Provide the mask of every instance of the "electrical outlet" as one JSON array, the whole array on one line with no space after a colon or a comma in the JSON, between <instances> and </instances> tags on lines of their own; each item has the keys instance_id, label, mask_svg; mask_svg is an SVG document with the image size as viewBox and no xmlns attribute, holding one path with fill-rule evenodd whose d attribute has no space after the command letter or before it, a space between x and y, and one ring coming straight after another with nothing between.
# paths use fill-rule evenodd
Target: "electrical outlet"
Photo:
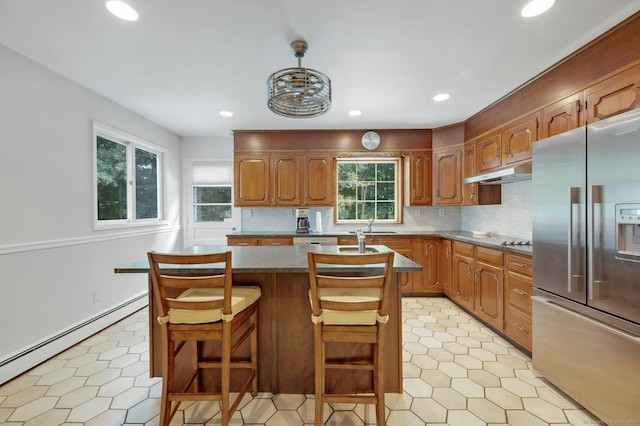
<instances>
[{"instance_id":1,"label":"electrical outlet","mask_svg":"<svg viewBox=\"0 0 640 426\"><path fill-rule=\"evenodd\" d=\"M242 213L243 217L251 217L252 215L252 209L244 208L243 210L242 208Z\"/></svg>"},{"instance_id":2,"label":"electrical outlet","mask_svg":"<svg viewBox=\"0 0 640 426\"><path fill-rule=\"evenodd\" d=\"M101 298L101 291L97 289L94 289L93 294L93 303L95 303L100 302Z\"/></svg>"},{"instance_id":3,"label":"electrical outlet","mask_svg":"<svg viewBox=\"0 0 640 426\"><path fill-rule=\"evenodd\" d=\"M446 210L443 208L439 208L438 212L440 217L444 217L446 214Z\"/></svg>"}]
</instances>

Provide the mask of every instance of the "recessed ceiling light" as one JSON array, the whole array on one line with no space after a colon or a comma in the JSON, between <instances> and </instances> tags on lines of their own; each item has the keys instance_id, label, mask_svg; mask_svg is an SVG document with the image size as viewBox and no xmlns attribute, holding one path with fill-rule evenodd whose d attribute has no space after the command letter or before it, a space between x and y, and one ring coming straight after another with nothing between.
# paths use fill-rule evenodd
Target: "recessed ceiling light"
<instances>
[{"instance_id":1,"label":"recessed ceiling light","mask_svg":"<svg viewBox=\"0 0 640 426\"><path fill-rule=\"evenodd\" d=\"M556 0L532 0L528 3L527 3L521 11L521 15L524 17L533 17L542 14L553 6Z\"/></svg>"},{"instance_id":2,"label":"recessed ceiling light","mask_svg":"<svg viewBox=\"0 0 640 426\"><path fill-rule=\"evenodd\" d=\"M232 117L233 115L233 113L229 111L220 111L219 114L224 117Z\"/></svg>"},{"instance_id":3,"label":"recessed ceiling light","mask_svg":"<svg viewBox=\"0 0 640 426\"><path fill-rule=\"evenodd\" d=\"M138 20L139 15L135 9L131 6L125 2L120 0L108 0L105 4L108 10L114 15L121 19L129 21L134 21Z\"/></svg>"},{"instance_id":4,"label":"recessed ceiling light","mask_svg":"<svg viewBox=\"0 0 640 426\"><path fill-rule=\"evenodd\" d=\"M442 94L435 95L433 98L434 101L439 101L437 102L444 101L450 98L450 95L447 93L440 93Z\"/></svg>"},{"instance_id":5,"label":"recessed ceiling light","mask_svg":"<svg viewBox=\"0 0 640 426\"><path fill-rule=\"evenodd\" d=\"M359 110L352 110L347 113L351 116L359 116L363 113Z\"/></svg>"}]
</instances>

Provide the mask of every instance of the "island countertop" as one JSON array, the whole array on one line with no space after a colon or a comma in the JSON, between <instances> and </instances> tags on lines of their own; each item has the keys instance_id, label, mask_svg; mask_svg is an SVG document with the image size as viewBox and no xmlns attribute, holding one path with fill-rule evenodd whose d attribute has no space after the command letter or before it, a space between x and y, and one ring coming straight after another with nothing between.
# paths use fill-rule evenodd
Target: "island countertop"
<instances>
[{"instance_id":1,"label":"island countertop","mask_svg":"<svg viewBox=\"0 0 640 426\"><path fill-rule=\"evenodd\" d=\"M221 252L229 250L232 252L232 273L309 273L307 251L341 254L345 247L358 248L354 246L271 246L267 247L207 245L186 248L175 252L187 254L194 253L208 253ZM394 257L393 272L417 272L422 270L422 266L396 252ZM118 266L113 270L117 273L149 273L149 262L145 259ZM383 252L392 251L388 247L381 245L369 245L368 248ZM222 271L214 266L204 266L202 271ZM354 267L351 269L357 272L359 268Z\"/></svg>"}]
</instances>

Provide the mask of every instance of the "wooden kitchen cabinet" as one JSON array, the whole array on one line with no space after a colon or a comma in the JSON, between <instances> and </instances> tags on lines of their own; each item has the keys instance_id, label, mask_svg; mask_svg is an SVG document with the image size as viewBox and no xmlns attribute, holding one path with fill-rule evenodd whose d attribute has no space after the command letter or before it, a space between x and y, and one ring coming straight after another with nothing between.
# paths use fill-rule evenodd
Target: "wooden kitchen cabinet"
<instances>
[{"instance_id":1,"label":"wooden kitchen cabinet","mask_svg":"<svg viewBox=\"0 0 640 426\"><path fill-rule=\"evenodd\" d=\"M452 296L453 300L470 311L474 311L474 279L474 245L455 241L454 240L453 246L452 281L453 281Z\"/></svg>"},{"instance_id":2,"label":"wooden kitchen cabinet","mask_svg":"<svg viewBox=\"0 0 640 426\"><path fill-rule=\"evenodd\" d=\"M441 250L439 258L439 279L443 291L447 296L452 297L452 265L453 261L452 252L452 241L444 238L441 242Z\"/></svg>"},{"instance_id":3,"label":"wooden kitchen cabinet","mask_svg":"<svg viewBox=\"0 0 640 426\"><path fill-rule=\"evenodd\" d=\"M267 154L255 155L235 155L234 164L234 173L235 205L243 207L262 206L268 206L271 204L270 195L270 156Z\"/></svg>"},{"instance_id":4,"label":"wooden kitchen cabinet","mask_svg":"<svg viewBox=\"0 0 640 426\"><path fill-rule=\"evenodd\" d=\"M505 258L506 268L504 292L505 315L504 322L504 331L506 335L530 351L532 350L532 305L531 301L532 285L532 260L531 256L524 255L507 252Z\"/></svg>"},{"instance_id":5,"label":"wooden kitchen cabinet","mask_svg":"<svg viewBox=\"0 0 640 426\"><path fill-rule=\"evenodd\" d=\"M585 117L583 110L584 101L582 92L567 97L548 106L542 110L541 117L541 121L540 138L542 139L557 135L584 125Z\"/></svg>"},{"instance_id":6,"label":"wooden kitchen cabinet","mask_svg":"<svg viewBox=\"0 0 640 426\"><path fill-rule=\"evenodd\" d=\"M293 241L292 237L243 237L227 236L227 245L232 246L288 246L293 245Z\"/></svg>"},{"instance_id":7,"label":"wooden kitchen cabinet","mask_svg":"<svg viewBox=\"0 0 640 426\"><path fill-rule=\"evenodd\" d=\"M271 192L274 198L271 201L271 205L284 206L298 206L302 204L302 158L299 154L283 153L271 154L272 176Z\"/></svg>"},{"instance_id":8,"label":"wooden kitchen cabinet","mask_svg":"<svg viewBox=\"0 0 640 426\"><path fill-rule=\"evenodd\" d=\"M303 204L309 206L331 206L333 202L335 189L334 184L334 174L333 159L329 154L317 153L304 155L303 179L304 191Z\"/></svg>"},{"instance_id":9,"label":"wooden kitchen cabinet","mask_svg":"<svg viewBox=\"0 0 640 426\"><path fill-rule=\"evenodd\" d=\"M374 244L384 245L417 263L421 263L419 256L420 253L414 253L414 239L411 237L388 237L386 236L374 238ZM398 283L402 293L412 293L420 290L422 281L422 272L403 272L399 274L400 283Z\"/></svg>"},{"instance_id":10,"label":"wooden kitchen cabinet","mask_svg":"<svg viewBox=\"0 0 640 426\"><path fill-rule=\"evenodd\" d=\"M415 152L405 158L405 171L406 175L405 184L405 196L406 204L410 206L427 206L432 205L432 160L430 152Z\"/></svg>"},{"instance_id":11,"label":"wooden kitchen cabinet","mask_svg":"<svg viewBox=\"0 0 640 426\"><path fill-rule=\"evenodd\" d=\"M444 290L440 278L440 266L441 244L440 238L436 239L430 238L432 239L423 239L420 242L422 255L421 264L423 269L422 274L422 291L428 293L440 293Z\"/></svg>"},{"instance_id":12,"label":"wooden kitchen cabinet","mask_svg":"<svg viewBox=\"0 0 640 426\"><path fill-rule=\"evenodd\" d=\"M465 178L474 175L476 172L476 143L472 140L464 144L463 161L463 177ZM478 183L464 184L463 182L463 205L478 205L478 199L477 194L478 192Z\"/></svg>"},{"instance_id":13,"label":"wooden kitchen cabinet","mask_svg":"<svg viewBox=\"0 0 640 426\"><path fill-rule=\"evenodd\" d=\"M474 312L482 319L498 330L503 330L503 284L504 280L503 265L503 252L481 246L475 246L475 284L474 295L475 299L474 308Z\"/></svg>"},{"instance_id":14,"label":"wooden kitchen cabinet","mask_svg":"<svg viewBox=\"0 0 640 426\"><path fill-rule=\"evenodd\" d=\"M295 152L280 152L269 154L236 154L234 175L235 185L235 205L239 207L278 206L332 206L334 189L333 164L331 155L322 153L312 153L303 155Z\"/></svg>"},{"instance_id":15,"label":"wooden kitchen cabinet","mask_svg":"<svg viewBox=\"0 0 640 426\"><path fill-rule=\"evenodd\" d=\"M433 165L434 171L434 204L439 205L459 205L463 202L462 189L462 160L463 148L460 146L449 147L436 149L434 153L434 161Z\"/></svg>"},{"instance_id":16,"label":"wooden kitchen cabinet","mask_svg":"<svg viewBox=\"0 0 640 426\"><path fill-rule=\"evenodd\" d=\"M591 123L608 118L621 113L635 109L640 108L640 64L626 70L590 87L585 90L585 95L587 110L587 123Z\"/></svg>"},{"instance_id":17,"label":"wooden kitchen cabinet","mask_svg":"<svg viewBox=\"0 0 640 426\"><path fill-rule=\"evenodd\" d=\"M502 135L499 130L483 137L478 138L476 144L476 172L479 173L501 167L502 163Z\"/></svg>"},{"instance_id":18,"label":"wooden kitchen cabinet","mask_svg":"<svg viewBox=\"0 0 640 426\"><path fill-rule=\"evenodd\" d=\"M517 163L532 158L532 147L534 142L538 140L538 134L539 112L535 114L528 116L513 123L504 129L502 133L503 152L502 153L502 165L505 166Z\"/></svg>"}]
</instances>

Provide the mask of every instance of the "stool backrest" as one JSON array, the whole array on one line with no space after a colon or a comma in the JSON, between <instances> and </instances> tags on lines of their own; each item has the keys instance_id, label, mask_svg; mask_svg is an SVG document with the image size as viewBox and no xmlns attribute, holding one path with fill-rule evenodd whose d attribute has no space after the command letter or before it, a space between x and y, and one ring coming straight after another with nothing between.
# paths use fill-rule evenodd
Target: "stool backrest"
<instances>
[{"instance_id":1,"label":"stool backrest","mask_svg":"<svg viewBox=\"0 0 640 426\"><path fill-rule=\"evenodd\" d=\"M309 251L308 257L310 280L310 295L313 317L321 319L323 310L340 311L377 311L378 318L386 318L388 314L388 301L392 278L394 252L389 252L365 254L332 254ZM320 294L322 289L331 289L354 289L357 293L357 289L379 289L379 299L363 301L323 300ZM349 271L355 267L366 268L365 272L357 272Z\"/></svg>"},{"instance_id":2,"label":"stool backrest","mask_svg":"<svg viewBox=\"0 0 640 426\"><path fill-rule=\"evenodd\" d=\"M198 310L221 309L224 315L232 314L231 288L232 284L231 251L218 253L196 254L168 254L153 252L148 253L150 272L154 293L159 296L159 305L162 311L160 316L167 316L170 309ZM196 288L224 288L224 298L219 300L193 301L181 301L176 299L184 290ZM198 272L198 267L219 270L219 273Z\"/></svg>"}]
</instances>

